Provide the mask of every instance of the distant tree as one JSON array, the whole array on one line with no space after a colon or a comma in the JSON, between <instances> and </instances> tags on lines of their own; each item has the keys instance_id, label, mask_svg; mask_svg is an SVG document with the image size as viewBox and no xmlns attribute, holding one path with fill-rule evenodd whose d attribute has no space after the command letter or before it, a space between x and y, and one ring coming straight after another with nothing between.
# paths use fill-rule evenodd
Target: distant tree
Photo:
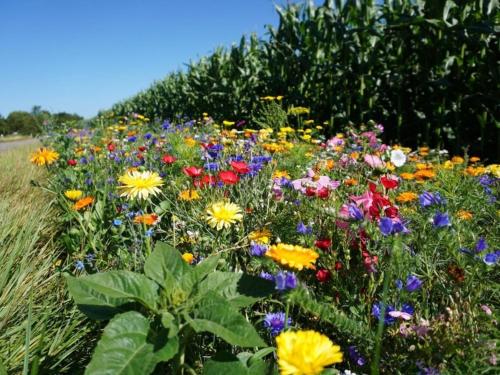
<instances>
[{"instance_id":1,"label":"distant tree","mask_svg":"<svg viewBox=\"0 0 500 375\"><path fill-rule=\"evenodd\" d=\"M41 131L40 125L41 125L37 118L30 113L23 111L15 111L10 113L6 120L7 124L6 129L8 134L9 133L17 132L24 135L30 135L37 134Z\"/></svg>"},{"instance_id":2,"label":"distant tree","mask_svg":"<svg viewBox=\"0 0 500 375\"><path fill-rule=\"evenodd\" d=\"M79 121L83 119L84 118L76 114L72 114L64 112L60 112L52 115L52 119L55 123L60 124L67 122L74 121Z\"/></svg>"},{"instance_id":3,"label":"distant tree","mask_svg":"<svg viewBox=\"0 0 500 375\"><path fill-rule=\"evenodd\" d=\"M0 135L4 135L8 133L7 128L7 123L5 119L4 119L2 115L0 115Z\"/></svg>"}]
</instances>

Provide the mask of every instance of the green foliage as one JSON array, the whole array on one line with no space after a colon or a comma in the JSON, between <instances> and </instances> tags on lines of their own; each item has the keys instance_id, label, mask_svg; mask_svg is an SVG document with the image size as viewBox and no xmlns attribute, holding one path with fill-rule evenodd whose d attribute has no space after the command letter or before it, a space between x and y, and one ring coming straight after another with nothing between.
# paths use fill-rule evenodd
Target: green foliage
<instances>
[{"instance_id":1,"label":"green foliage","mask_svg":"<svg viewBox=\"0 0 500 375\"><path fill-rule=\"evenodd\" d=\"M271 101L270 103L265 103L258 108L252 120L254 122L263 128L271 128L276 131L281 127L284 127L287 123L288 118L286 111L284 111L279 103L275 101Z\"/></svg>"},{"instance_id":2,"label":"green foliage","mask_svg":"<svg viewBox=\"0 0 500 375\"><path fill-rule=\"evenodd\" d=\"M279 25L268 29L269 38L258 40L254 35L227 49L218 48L212 55L190 63L186 73L176 72L157 82L150 88L129 99L115 105L110 109L117 114L126 114L133 111L144 114L151 118L172 118L177 114L201 115L204 111L218 119L249 119L264 95L284 95L286 105L308 105L319 121L329 120L331 126L365 122L371 119L385 123L388 138L412 146L424 143L434 146L444 146L456 152L460 151L464 143L470 143L474 151L493 156L498 147L498 82L497 55L498 37L494 26L498 24L498 4L497 0L434 1L386 0L382 3L375 1L339 1L327 0L318 8L310 2L278 8Z\"/></svg>"},{"instance_id":3,"label":"green foliage","mask_svg":"<svg viewBox=\"0 0 500 375\"><path fill-rule=\"evenodd\" d=\"M219 257L215 254L193 267L187 265L177 250L168 244L159 242L145 264L144 275L127 271L111 271L76 278L68 275L67 279L69 291L79 308L92 319L110 319L96 348L91 362L86 370L86 374L151 374L158 364L176 358L166 365L173 373L184 365L186 345L192 345L190 338L195 333L209 332L232 345L243 347L264 347L264 343L251 323L238 311L238 307L249 306L273 291L273 283L261 279L258 291L251 292L250 284L258 279L250 276L215 271ZM258 364L251 369L260 368ZM120 314L116 313L129 310Z\"/></svg>"}]
</instances>

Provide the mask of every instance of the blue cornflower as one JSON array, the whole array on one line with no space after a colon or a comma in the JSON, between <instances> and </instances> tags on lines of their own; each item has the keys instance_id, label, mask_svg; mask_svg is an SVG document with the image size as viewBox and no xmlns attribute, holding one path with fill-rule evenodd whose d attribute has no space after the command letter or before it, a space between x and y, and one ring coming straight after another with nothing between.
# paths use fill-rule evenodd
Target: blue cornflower
<instances>
[{"instance_id":1,"label":"blue cornflower","mask_svg":"<svg viewBox=\"0 0 500 375\"><path fill-rule=\"evenodd\" d=\"M363 213L356 205L351 203L348 206L349 217L354 220L360 221L364 219L364 217Z\"/></svg>"},{"instance_id":2,"label":"blue cornflower","mask_svg":"<svg viewBox=\"0 0 500 375\"><path fill-rule=\"evenodd\" d=\"M75 265L75 269L79 271L82 271L85 267L84 263L80 260L77 260L74 265Z\"/></svg>"},{"instance_id":3,"label":"blue cornflower","mask_svg":"<svg viewBox=\"0 0 500 375\"><path fill-rule=\"evenodd\" d=\"M262 271L259 276L260 278L271 281L274 281L274 276L271 274L267 272Z\"/></svg>"},{"instance_id":4,"label":"blue cornflower","mask_svg":"<svg viewBox=\"0 0 500 375\"><path fill-rule=\"evenodd\" d=\"M151 139L152 135L152 134L148 132L148 134L147 132L144 136L144 138L147 140Z\"/></svg>"},{"instance_id":5,"label":"blue cornflower","mask_svg":"<svg viewBox=\"0 0 500 375\"><path fill-rule=\"evenodd\" d=\"M413 275L409 275L407 278L406 283L406 289L408 292L412 292L417 290L420 289L423 283L417 276Z\"/></svg>"},{"instance_id":6,"label":"blue cornflower","mask_svg":"<svg viewBox=\"0 0 500 375\"><path fill-rule=\"evenodd\" d=\"M500 260L500 251L496 251L495 253L490 253L485 255L483 259L483 262L487 265L489 266L494 265Z\"/></svg>"},{"instance_id":7,"label":"blue cornflower","mask_svg":"<svg viewBox=\"0 0 500 375\"><path fill-rule=\"evenodd\" d=\"M264 326L270 331L271 335L275 336L279 334L285 327L285 322L287 319L287 326L291 325L291 318L286 319L286 316L284 312L279 312L275 313L270 313L266 314L264 321Z\"/></svg>"},{"instance_id":8,"label":"blue cornflower","mask_svg":"<svg viewBox=\"0 0 500 375\"><path fill-rule=\"evenodd\" d=\"M403 288L403 284L402 280L398 279L395 282L396 287L399 291L400 290Z\"/></svg>"},{"instance_id":9,"label":"blue cornflower","mask_svg":"<svg viewBox=\"0 0 500 375\"><path fill-rule=\"evenodd\" d=\"M269 248L265 245L261 245L256 243L252 241L251 245L250 246L250 252L252 256L263 256L266 252L268 249Z\"/></svg>"},{"instance_id":10,"label":"blue cornflower","mask_svg":"<svg viewBox=\"0 0 500 375\"><path fill-rule=\"evenodd\" d=\"M380 219L379 224L379 228L381 232L384 236L386 236L390 235L393 231L393 223L392 219L385 217L384 217Z\"/></svg>"},{"instance_id":11,"label":"blue cornflower","mask_svg":"<svg viewBox=\"0 0 500 375\"><path fill-rule=\"evenodd\" d=\"M148 229L147 231L146 229L145 235L146 237L150 237L154 234L154 230L152 229Z\"/></svg>"},{"instance_id":12,"label":"blue cornflower","mask_svg":"<svg viewBox=\"0 0 500 375\"><path fill-rule=\"evenodd\" d=\"M433 193L425 191L425 192L420 195L419 197L419 201L422 208L431 207L429 206L436 205L443 205L447 202L441 197L440 193Z\"/></svg>"},{"instance_id":13,"label":"blue cornflower","mask_svg":"<svg viewBox=\"0 0 500 375\"><path fill-rule=\"evenodd\" d=\"M276 289L282 291L286 290L287 289L293 289L296 287L297 283L296 275L294 273L290 272L286 272L280 271L275 275L274 280L276 284Z\"/></svg>"},{"instance_id":14,"label":"blue cornflower","mask_svg":"<svg viewBox=\"0 0 500 375\"><path fill-rule=\"evenodd\" d=\"M436 212L433 219L433 226L436 228L441 228L449 226L451 226L451 222L448 213L446 213Z\"/></svg>"},{"instance_id":15,"label":"blue cornflower","mask_svg":"<svg viewBox=\"0 0 500 375\"><path fill-rule=\"evenodd\" d=\"M348 350L351 360L355 362L356 364L357 365L361 367L365 365L366 363L366 359L359 353L358 349L354 346L349 346Z\"/></svg>"},{"instance_id":16,"label":"blue cornflower","mask_svg":"<svg viewBox=\"0 0 500 375\"><path fill-rule=\"evenodd\" d=\"M137 137L135 136L131 136L127 138L128 142L135 142L137 139Z\"/></svg>"},{"instance_id":17,"label":"blue cornflower","mask_svg":"<svg viewBox=\"0 0 500 375\"><path fill-rule=\"evenodd\" d=\"M162 124L162 129L165 130L169 129L171 125L171 124L169 120L165 120Z\"/></svg>"},{"instance_id":18,"label":"blue cornflower","mask_svg":"<svg viewBox=\"0 0 500 375\"><path fill-rule=\"evenodd\" d=\"M475 251L477 252L481 252L487 249L488 247L486 240L485 241L484 237L480 237L478 241L475 246Z\"/></svg>"},{"instance_id":19,"label":"blue cornflower","mask_svg":"<svg viewBox=\"0 0 500 375\"><path fill-rule=\"evenodd\" d=\"M81 164L88 164L88 162L87 158L83 157L79 160L80 165Z\"/></svg>"},{"instance_id":20,"label":"blue cornflower","mask_svg":"<svg viewBox=\"0 0 500 375\"><path fill-rule=\"evenodd\" d=\"M215 162L204 163L204 168L208 171L217 171L219 168L219 164Z\"/></svg>"},{"instance_id":21,"label":"blue cornflower","mask_svg":"<svg viewBox=\"0 0 500 375\"><path fill-rule=\"evenodd\" d=\"M383 302L377 302L372 305L372 314L377 320L381 320L381 315L382 309L384 305ZM394 323L395 319L395 318L389 315L389 312L394 311L395 311L394 307L390 305L387 305L385 309L384 319L384 323L386 324L390 324Z\"/></svg>"},{"instance_id":22,"label":"blue cornflower","mask_svg":"<svg viewBox=\"0 0 500 375\"><path fill-rule=\"evenodd\" d=\"M310 226L306 226L302 221L297 224L296 229L297 233L305 235L312 234L312 227Z\"/></svg>"},{"instance_id":23,"label":"blue cornflower","mask_svg":"<svg viewBox=\"0 0 500 375\"><path fill-rule=\"evenodd\" d=\"M113 224L114 226L118 226L122 225L122 220L117 218L113 220Z\"/></svg>"}]
</instances>

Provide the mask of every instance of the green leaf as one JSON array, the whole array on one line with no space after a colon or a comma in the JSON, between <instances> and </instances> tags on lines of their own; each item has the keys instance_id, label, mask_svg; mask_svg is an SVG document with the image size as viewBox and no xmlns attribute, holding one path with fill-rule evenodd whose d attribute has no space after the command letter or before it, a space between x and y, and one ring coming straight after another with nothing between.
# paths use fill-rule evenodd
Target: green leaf
<instances>
[{"instance_id":1,"label":"green leaf","mask_svg":"<svg viewBox=\"0 0 500 375\"><path fill-rule=\"evenodd\" d=\"M218 375L222 374L241 375L263 375L268 374L268 366L264 361L260 360L254 361L248 368L240 358L232 354L223 352L217 354L214 358L210 359L205 365L203 369L203 375Z\"/></svg>"},{"instance_id":2,"label":"green leaf","mask_svg":"<svg viewBox=\"0 0 500 375\"><path fill-rule=\"evenodd\" d=\"M211 255L201 262L196 265L196 266L191 268L191 272L184 274L180 282L180 288L186 291L190 291L199 283L209 274L213 272L216 268L220 259L220 255Z\"/></svg>"},{"instance_id":3,"label":"green leaf","mask_svg":"<svg viewBox=\"0 0 500 375\"><path fill-rule=\"evenodd\" d=\"M173 358L177 353L179 349L179 338L176 336L172 336L174 337L169 337L167 343L160 349L154 353L155 362L157 363L161 362L165 362Z\"/></svg>"},{"instance_id":4,"label":"green leaf","mask_svg":"<svg viewBox=\"0 0 500 375\"><path fill-rule=\"evenodd\" d=\"M182 258L180 252L167 243L159 242L156 245L154 250L145 262L144 271L146 276L155 281L164 288L167 289L174 287L179 282L183 276L191 271L189 266Z\"/></svg>"},{"instance_id":5,"label":"green leaf","mask_svg":"<svg viewBox=\"0 0 500 375\"><path fill-rule=\"evenodd\" d=\"M147 342L147 338L150 327L149 321L139 313L132 311L115 316L106 327L102 336L96 348L91 361L86 369L85 374L92 375L118 375L125 374L130 375L151 374L155 367L156 361L153 344Z\"/></svg>"},{"instance_id":6,"label":"green leaf","mask_svg":"<svg viewBox=\"0 0 500 375\"><path fill-rule=\"evenodd\" d=\"M215 292L211 291L204 296L197 305L197 309L195 313L195 320L186 315L185 317L188 322L196 332L210 332L221 338L230 344L245 347L261 347L266 345L260 337L254 327L229 302Z\"/></svg>"},{"instance_id":7,"label":"green leaf","mask_svg":"<svg viewBox=\"0 0 500 375\"><path fill-rule=\"evenodd\" d=\"M208 275L200 287L200 293L203 294L211 291L215 291L236 307L243 307L251 305L260 299L269 295L275 291L275 287L274 283L259 277L252 276L241 273L223 272L217 271Z\"/></svg>"},{"instance_id":8,"label":"green leaf","mask_svg":"<svg viewBox=\"0 0 500 375\"><path fill-rule=\"evenodd\" d=\"M3 363L3 362L0 358L0 375L5 375L9 374L7 373L7 369Z\"/></svg>"},{"instance_id":9,"label":"green leaf","mask_svg":"<svg viewBox=\"0 0 500 375\"><path fill-rule=\"evenodd\" d=\"M108 319L119 311L117 307L133 302L138 302L155 311L158 292L158 285L143 275L128 271L110 271L77 278L67 275L65 276L68 284L68 288L71 295L81 310L91 318L99 320L104 319Z\"/></svg>"}]
</instances>

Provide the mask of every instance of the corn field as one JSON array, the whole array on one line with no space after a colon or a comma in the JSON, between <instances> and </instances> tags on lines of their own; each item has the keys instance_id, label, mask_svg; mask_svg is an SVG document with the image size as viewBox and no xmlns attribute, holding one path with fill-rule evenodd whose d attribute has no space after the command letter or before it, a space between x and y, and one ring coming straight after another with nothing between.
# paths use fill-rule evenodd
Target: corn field
<instances>
[{"instance_id":1,"label":"corn field","mask_svg":"<svg viewBox=\"0 0 500 375\"><path fill-rule=\"evenodd\" d=\"M311 3L293 4L276 9L280 19L277 27L268 27L267 37L260 39L255 35L241 37L240 43L229 48L217 48L211 55L190 63L184 71L173 72L144 91L113 106L111 110L117 115L135 112L162 119L182 114L198 115L206 111L217 120L251 120L262 96L269 95L283 95L285 105L309 106L317 121L328 121L327 136L350 122L383 121L387 138L412 146L423 144L462 153L465 144L470 145L470 150L492 159L500 158L499 85L499 2L495 0L384 0L326 0L320 7Z\"/></svg>"}]
</instances>

